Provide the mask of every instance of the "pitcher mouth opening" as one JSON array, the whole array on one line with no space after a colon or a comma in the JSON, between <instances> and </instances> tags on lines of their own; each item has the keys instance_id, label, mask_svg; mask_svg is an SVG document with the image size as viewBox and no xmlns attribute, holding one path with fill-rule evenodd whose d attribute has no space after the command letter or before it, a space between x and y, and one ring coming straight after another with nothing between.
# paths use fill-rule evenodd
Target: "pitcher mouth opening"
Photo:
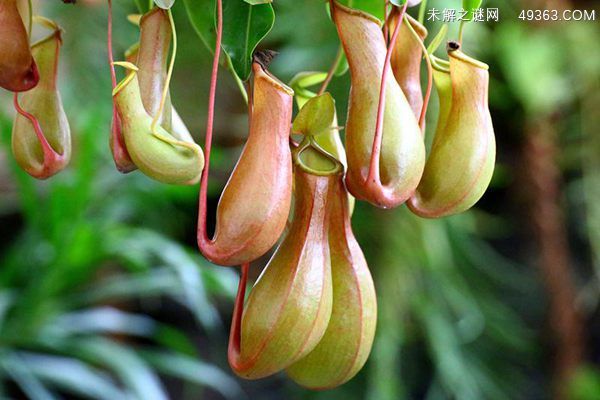
<instances>
[{"instance_id":1,"label":"pitcher mouth opening","mask_svg":"<svg viewBox=\"0 0 600 400\"><path fill-rule=\"evenodd\" d=\"M258 64L263 73L269 78L269 82L275 86L276 88L285 92L292 97L294 94L294 90L280 80L269 72L268 67L272 61L278 53L274 51L270 50L262 50L256 51L253 55L253 62Z\"/></svg>"},{"instance_id":2,"label":"pitcher mouth opening","mask_svg":"<svg viewBox=\"0 0 600 400\"><path fill-rule=\"evenodd\" d=\"M449 41L447 44L447 49L449 57L451 57L461 61L465 62L474 66L474 67L486 70L489 70L489 66L487 64L473 58L469 56L462 52L460 43L453 41Z\"/></svg>"}]
</instances>

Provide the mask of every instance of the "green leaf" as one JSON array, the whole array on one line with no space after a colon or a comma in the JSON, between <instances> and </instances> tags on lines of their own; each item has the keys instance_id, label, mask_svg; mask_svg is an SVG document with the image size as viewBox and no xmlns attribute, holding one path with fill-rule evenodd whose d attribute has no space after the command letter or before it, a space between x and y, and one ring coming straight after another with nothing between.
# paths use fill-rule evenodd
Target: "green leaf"
<instances>
[{"instance_id":1,"label":"green leaf","mask_svg":"<svg viewBox=\"0 0 600 400\"><path fill-rule=\"evenodd\" d=\"M301 109L309 99L313 98L317 94L307 89L309 87L317 85L323 82L327 78L327 73L321 72L305 71L297 74L291 79L288 85L294 90L295 99L299 109Z\"/></svg>"},{"instance_id":2,"label":"green leaf","mask_svg":"<svg viewBox=\"0 0 600 400\"><path fill-rule=\"evenodd\" d=\"M270 4L251 5L239 0L223 0L223 41L222 46L231 59L233 67L238 76L243 80L248 79L251 71L252 55L257 45L268 33L273 27L275 16L273 8Z\"/></svg>"},{"instance_id":3,"label":"green leaf","mask_svg":"<svg viewBox=\"0 0 600 400\"><path fill-rule=\"evenodd\" d=\"M134 0L135 3L137 8L140 13L144 13L146 11L145 6L146 3L147 5L147 2L144 2L143 4L142 0Z\"/></svg>"},{"instance_id":4,"label":"green leaf","mask_svg":"<svg viewBox=\"0 0 600 400\"><path fill-rule=\"evenodd\" d=\"M436 35L432 40L427 48L427 52L432 55L439 47L444 40L445 40L448 29L448 24L443 24L440 29Z\"/></svg>"},{"instance_id":5,"label":"green leaf","mask_svg":"<svg viewBox=\"0 0 600 400\"><path fill-rule=\"evenodd\" d=\"M335 101L329 93L325 93L314 97L307 101L296 117L293 123L293 133L303 133L301 134L314 136L324 133L330 129L335 117Z\"/></svg>"},{"instance_id":6,"label":"green leaf","mask_svg":"<svg viewBox=\"0 0 600 400\"><path fill-rule=\"evenodd\" d=\"M401 7L405 4L407 0L390 0L390 3L396 6Z\"/></svg>"},{"instance_id":7,"label":"green leaf","mask_svg":"<svg viewBox=\"0 0 600 400\"><path fill-rule=\"evenodd\" d=\"M271 3L274 1L272 0L243 0L247 3L252 5L265 4Z\"/></svg>"},{"instance_id":8,"label":"green leaf","mask_svg":"<svg viewBox=\"0 0 600 400\"><path fill-rule=\"evenodd\" d=\"M288 85L295 91L296 89L307 88L321 83L327 78L327 73L318 71L305 71L297 74L290 80Z\"/></svg>"},{"instance_id":9,"label":"green leaf","mask_svg":"<svg viewBox=\"0 0 600 400\"><path fill-rule=\"evenodd\" d=\"M184 0L184 3L190 22L203 43L209 50L212 54L214 52L215 40L215 22L214 18L215 12L215 0Z\"/></svg>"},{"instance_id":10,"label":"green leaf","mask_svg":"<svg viewBox=\"0 0 600 400\"><path fill-rule=\"evenodd\" d=\"M173 5L175 1L176 0L154 0L154 3L159 7L163 9L170 9Z\"/></svg>"},{"instance_id":11,"label":"green leaf","mask_svg":"<svg viewBox=\"0 0 600 400\"><path fill-rule=\"evenodd\" d=\"M466 12L467 10L467 14L465 17L466 20L471 20L473 17L473 13L476 9L480 8L483 1L484 0L463 0L462 3L462 7Z\"/></svg>"}]
</instances>

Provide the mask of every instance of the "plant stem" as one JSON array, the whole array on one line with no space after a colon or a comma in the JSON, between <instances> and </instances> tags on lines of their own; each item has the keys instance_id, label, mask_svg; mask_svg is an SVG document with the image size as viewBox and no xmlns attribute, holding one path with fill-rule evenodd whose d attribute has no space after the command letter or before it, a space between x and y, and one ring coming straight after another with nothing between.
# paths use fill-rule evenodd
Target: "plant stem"
<instances>
[{"instance_id":1,"label":"plant stem","mask_svg":"<svg viewBox=\"0 0 600 400\"><path fill-rule=\"evenodd\" d=\"M159 107L156 113L153 117L151 126L151 130L154 134L159 119L163 112L165 104L169 89L170 82L172 77L173 70L177 52L177 36L176 29L174 21L170 8L167 12L172 31L173 39L173 48L170 62L167 73Z\"/></svg>"},{"instance_id":2,"label":"plant stem","mask_svg":"<svg viewBox=\"0 0 600 400\"><path fill-rule=\"evenodd\" d=\"M444 24L439 30L437 34L434 37L427 48L427 53L431 55L435 53L445 38L447 33L448 28L448 24Z\"/></svg>"},{"instance_id":3,"label":"plant stem","mask_svg":"<svg viewBox=\"0 0 600 400\"><path fill-rule=\"evenodd\" d=\"M149 0L148 6L148 10L152 10L152 9L154 6L154 2L153 0Z\"/></svg>"},{"instance_id":4,"label":"plant stem","mask_svg":"<svg viewBox=\"0 0 600 400\"><path fill-rule=\"evenodd\" d=\"M32 0L28 0L28 38L31 39L32 32L33 16L33 11Z\"/></svg>"},{"instance_id":5,"label":"plant stem","mask_svg":"<svg viewBox=\"0 0 600 400\"><path fill-rule=\"evenodd\" d=\"M332 79L334 74L338 67L340 62L341 62L343 54L343 49L341 45L340 45L337 52L336 56L333 62L328 71L326 78L320 88L318 92L318 96L324 93Z\"/></svg>"},{"instance_id":6,"label":"plant stem","mask_svg":"<svg viewBox=\"0 0 600 400\"><path fill-rule=\"evenodd\" d=\"M387 75L390 68L390 62L392 51L397 40L407 7L408 2L406 2L398 15L396 25L386 53L382 74L378 107L377 112L377 118L371 157L369 169L369 173L365 182L365 186L374 183L380 184L379 169L379 162L383 132L384 113L385 107L385 101L387 82Z\"/></svg>"},{"instance_id":7,"label":"plant stem","mask_svg":"<svg viewBox=\"0 0 600 400\"><path fill-rule=\"evenodd\" d=\"M464 29L465 23L465 22L464 20L460 22L458 36L458 41L462 46L463 36Z\"/></svg>"},{"instance_id":8,"label":"plant stem","mask_svg":"<svg viewBox=\"0 0 600 400\"><path fill-rule=\"evenodd\" d=\"M389 39L388 19L388 4L387 0L384 0L384 7L383 12L384 10L383 17L383 35L387 46Z\"/></svg>"},{"instance_id":9,"label":"plant stem","mask_svg":"<svg viewBox=\"0 0 600 400\"><path fill-rule=\"evenodd\" d=\"M115 68L113 62L114 62L112 44L112 0L108 0L108 21L107 36L107 40L108 58L111 76L112 86L113 90L117 85Z\"/></svg>"},{"instance_id":10,"label":"plant stem","mask_svg":"<svg viewBox=\"0 0 600 400\"><path fill-rule=\"evenodd\" d=\"M420 115L419 120L419 125L424 134L425 126L425 119L428 106L432 90L433 80L433 69L431 60L427 49L422 40L412 26L408 20L409 19L404 19L404 23L409 29L415 40L417 40L421 47L425 57L427 66L428 76L428 82Z\"/></svg>"},{"instance_id":11,"label":"plant stem","mask_svg":"<svg viewBox=\"0 0 600 400\"><path fill-rule=\"evenodd\" d=\"M246 104L248 104L248 94L243 82L239 76L238 76L233 67L231 59L228 55L227 58L227 67L230 71L234 79L237 86L240 91L243 98Z\"/></svg>"},{"instance_id":12,"label":"plant stem","mask_svg":"<svg viewBox=\"0 0 600 400\"><path fill-rule=\"evenodd\" d=\"M420 5L418 16L418 22L421 24L425 23L424 22L426 11L427 4L427 0L422 0L421 4Z\"/></svg>"}]
</instances>

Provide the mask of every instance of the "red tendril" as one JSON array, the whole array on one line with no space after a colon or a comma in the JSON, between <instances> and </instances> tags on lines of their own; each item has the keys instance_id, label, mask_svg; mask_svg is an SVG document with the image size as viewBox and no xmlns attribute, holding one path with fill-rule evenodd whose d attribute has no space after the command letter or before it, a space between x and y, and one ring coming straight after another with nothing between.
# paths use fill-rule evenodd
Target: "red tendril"
<instances>
[{"instance_id":1,"label":"red tendril","mask_svg":"<svg viewBox=\"0 0 600 400\"><path fill-rule=\"evenodd\" d=\"M385 104L385 99L387 83L387 75L390 68L390 61L392 52L399 34L400 29L407 6L408 3L406 2L399 13L397 22L387 50L383 68L380 90L380 94L377 115L377 119L371 157L369 171L365 184L366 186L370 186L372 184L380 185L379 162L383 132L383 128Z\"/></svg>"},{"instance_id":2,"label":"red tendril","mask_svg":"<svg viewBox=\"0 0 600 400\"><path fill-rule=\"evenodd\" d=\"M208 245L211 241L208 236L206 224L207 216L207 194L210 160L214 122L214 118L216 91L222 38L223 22L223 13L222 0L217 0L217 20L216 37L214 54L209 93L208 108L205 139L205 166L201 178L199 200L199 214L197 240L201 250Z\"/></svg>"},{"instance_id":3,"label":"red tendril","mask_svg":"<svg viewBox=\"0 0 600 400\"><path fill-rule=\"evenodd\" d=\"M114 62L112 44L112 0L108 0L108 19L107 40L108 58L111 75L112 86L113 90L117 85L116 74L115 69L113 63Z\"/></svg>"},{"instance_id":4,"label":"red tendril","mask_svg":"<svg viewBox=\"0 0 600 400\"><path fill-rule=\"evenodd\" d=\"M113 96L113 107L112 111L113 115L113 121L111 131L113 145L119 147L122 152L122 154L126 159L131 160L128 150L127 150L121 128L121 119ZM113 90L117 86L117 82L115 68L113 62L114 62L112 42L112 0L108 0L108 11L107 42L107 49L109 65L111 77L112 88ZM120 170L119 164L117 166Z\"/></svg>"},{"instance_id":5,"label":"red tendril","mask_svg":"<svg viewBox=\"0 0 600 400\"><path fill-rule=\"evenodd\" d=\"M426 56L425 56L427 68L428 76L428 81L423 103L419 119L419 125L424 134L425 132L425 122L427 110L431 95L433 82L433 68L430 59Z\"/></svg>"},{"instance_id":6,"label":"red tendril","mask_svg":"<svg viewBox=\"0 0 600 400\"><path fill-rule=\"evenodd\" d=\"M38 120L35 116L21 108L18 101L18 93L14 93L13 103L15 109L18 113L26 118L30 121L33 126L34 130L42 148L44 157L44 165L45 167L48 160L60 161L64 156L55 151L44 136L43 131L40 124Z\"/></svg>"},{"instance_id":7,"label":"red tendril","mask_svg":"<svg viewBox=\"0 0 600 400\"><path fill-rule=\"evenodd\" d=\"M246 263L241 266L241 274L235 301L230 332L228 347L228 360L231 366L235 369L239 369L240 354L241 348L241 330L242 318L248 275L250 263Z\"/></svg>"}]
</instances>

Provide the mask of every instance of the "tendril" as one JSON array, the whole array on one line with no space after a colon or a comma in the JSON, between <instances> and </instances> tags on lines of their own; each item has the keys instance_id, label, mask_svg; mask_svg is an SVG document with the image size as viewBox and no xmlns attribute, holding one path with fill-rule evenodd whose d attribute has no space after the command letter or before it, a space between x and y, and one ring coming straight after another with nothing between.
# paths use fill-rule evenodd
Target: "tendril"
<instances>
[{"instance_id":1,"label":"tendril","mask_svg":"<svg viewBox=\"0 0 600 400\"><path fill-rule=\"evenodd\" d=\"M216 91L222 38L223 24L223 13L222 0L217 0L217 21L215 47L210 83L206 128L205 139L205 166L201 178L199 200L199 213L198 234L202 236L205 241L209 240L206 227L207 207L207 195L208 181L214 122L214 118Z\"/></svg>"},{"instance_id":2,"label":"tendril","mask_svg":"<svg viewBox=\"0 0 600 400\"><path fill-rule=\"evenodd\" d=\"M31 40L33 21L33 9L32 0L28 0L28 37L29 41Z\"/></svg>"},{"instance_id":3,"label":"tendril","mask_svg":"<svg viewBox=\"0 0 600 400\"><path fill-rule=\"evenodd\" d=\"M231 326L228 347L228 362L234 366L239 366L240 361L241 343L241 329L243 309L249 269L250 263L241 264L241 273L235 300Z\"/></svg>"},{"instance_id":4,"label":"tendril","mask_svg":"<svg viewBox=\"0 0 600 400\"><path fill-rule=\"evenodd\" d=\"M343 53L343 49L340 44L335 58L327 73L326 77L319 90L318 95L323 94L326 90L334 75L342 59Z\"/></svg>"},{"instance_id":5,"label":"tendril","mask_svg":"<svg viewBox=\"0 0 600 400\"><path fill-rule=\"evenodd\" d=\"M390 39L389 34L388 20L389 16L388 11L388 0L384 0L383 3L384 3L383 8L383 34L385 39L386 45L387 45Z\"/></svg>"},{"instance_id":6,"label":"tendril","mask_svg":"<svg viewBox=\"0 0 600 400\"><path fill-rule=\"evenodd\" d=\"M163 112L167 97L170 83L172 77L177 51L177 36L176 29L174 21L170 8L167 12L169 18L169 22L171 26L172 33L173 39L173 48L165 82L160 102L159 107L156 113L153 117L151 128L152 133L156 134L156 127L159 119Z\"/></svg>"},{"instance_id":7,"label":"tendril","mask_svg":"<svg viewBox=\"0 0 600 400\"><path fill-rule=\"evenodd\" d=\"M117 86L116 74L114 64L113 52L112 43L112 0L108 0L108 19L107 40L108 58L110 69L112 85L112 90Z\"/></svg>"},{"instance_id":8,"label":"tendril","mask_svg":"<svg viewBox=\"0 0 600 400\"><path fill-rule=\"evenodd\" d=\"M459 26L458 39L458 41L462 46L464 28L465 24L465 21L463 20L462 19Z\"/></svg>"},{"instance_id":9,"label":"tendril","mask_svg":"<svg viewBox=\"0 0 600 400\"><path fill-rule=\"evenodd\" d=\"M391 55L399 34L401 25L402 25L408 2L405 3L398 15L396 25L389 44L384 62L381 82L380 87L380 93L377 114L377 119L371 157L368 176L365 183L368 187L372 183L380 184L379 167L379 162L383 132L383 128L385 104L385 100L387 81L387 75L390 68L390 63Z\"/></svg>"},{"instance_id":10,"label":"tendril","mask_svg":"<svg viewBox=\"0 0 600 400\"><path fill-rule=\"evenodd\" d=\"M421 2L418 14L418 22L422 24L424 23L425 15L426 14L427 0L422 0L422 2Z\"/></svg>"},{"instance_id":11,"label":"tendril","mask_svg":"<svg viewBox=\"0 0 600 400\"><path fill-rule=\"evenodd\" d=\"M44 135L40 124L38 120L35 116L28 112L23 109L20 105L18 99L18 93L14 92L13 103L15 109L19 114L28 119L33 126L36 135L41 145L44 156L44 165L48 158L60 158L63 156L55 151L49 143Z\"/></svg>"},{"instance_id":12,"label":"tendril","mask_svg":"<svg viewBox=\"0 0 600 400\"><path fill-rule=\"evenodd\" d=\"M423 51L427 66L428 76L428 82L420 115L419 120L419 125L424 134L424 127L427 110L432 90L433 80L433 71L432 62L426 47L421 39L413 27L408 19L404 19L404 22L409 29L415 40L417 40Z\"/></svg>"}]
</instances>

